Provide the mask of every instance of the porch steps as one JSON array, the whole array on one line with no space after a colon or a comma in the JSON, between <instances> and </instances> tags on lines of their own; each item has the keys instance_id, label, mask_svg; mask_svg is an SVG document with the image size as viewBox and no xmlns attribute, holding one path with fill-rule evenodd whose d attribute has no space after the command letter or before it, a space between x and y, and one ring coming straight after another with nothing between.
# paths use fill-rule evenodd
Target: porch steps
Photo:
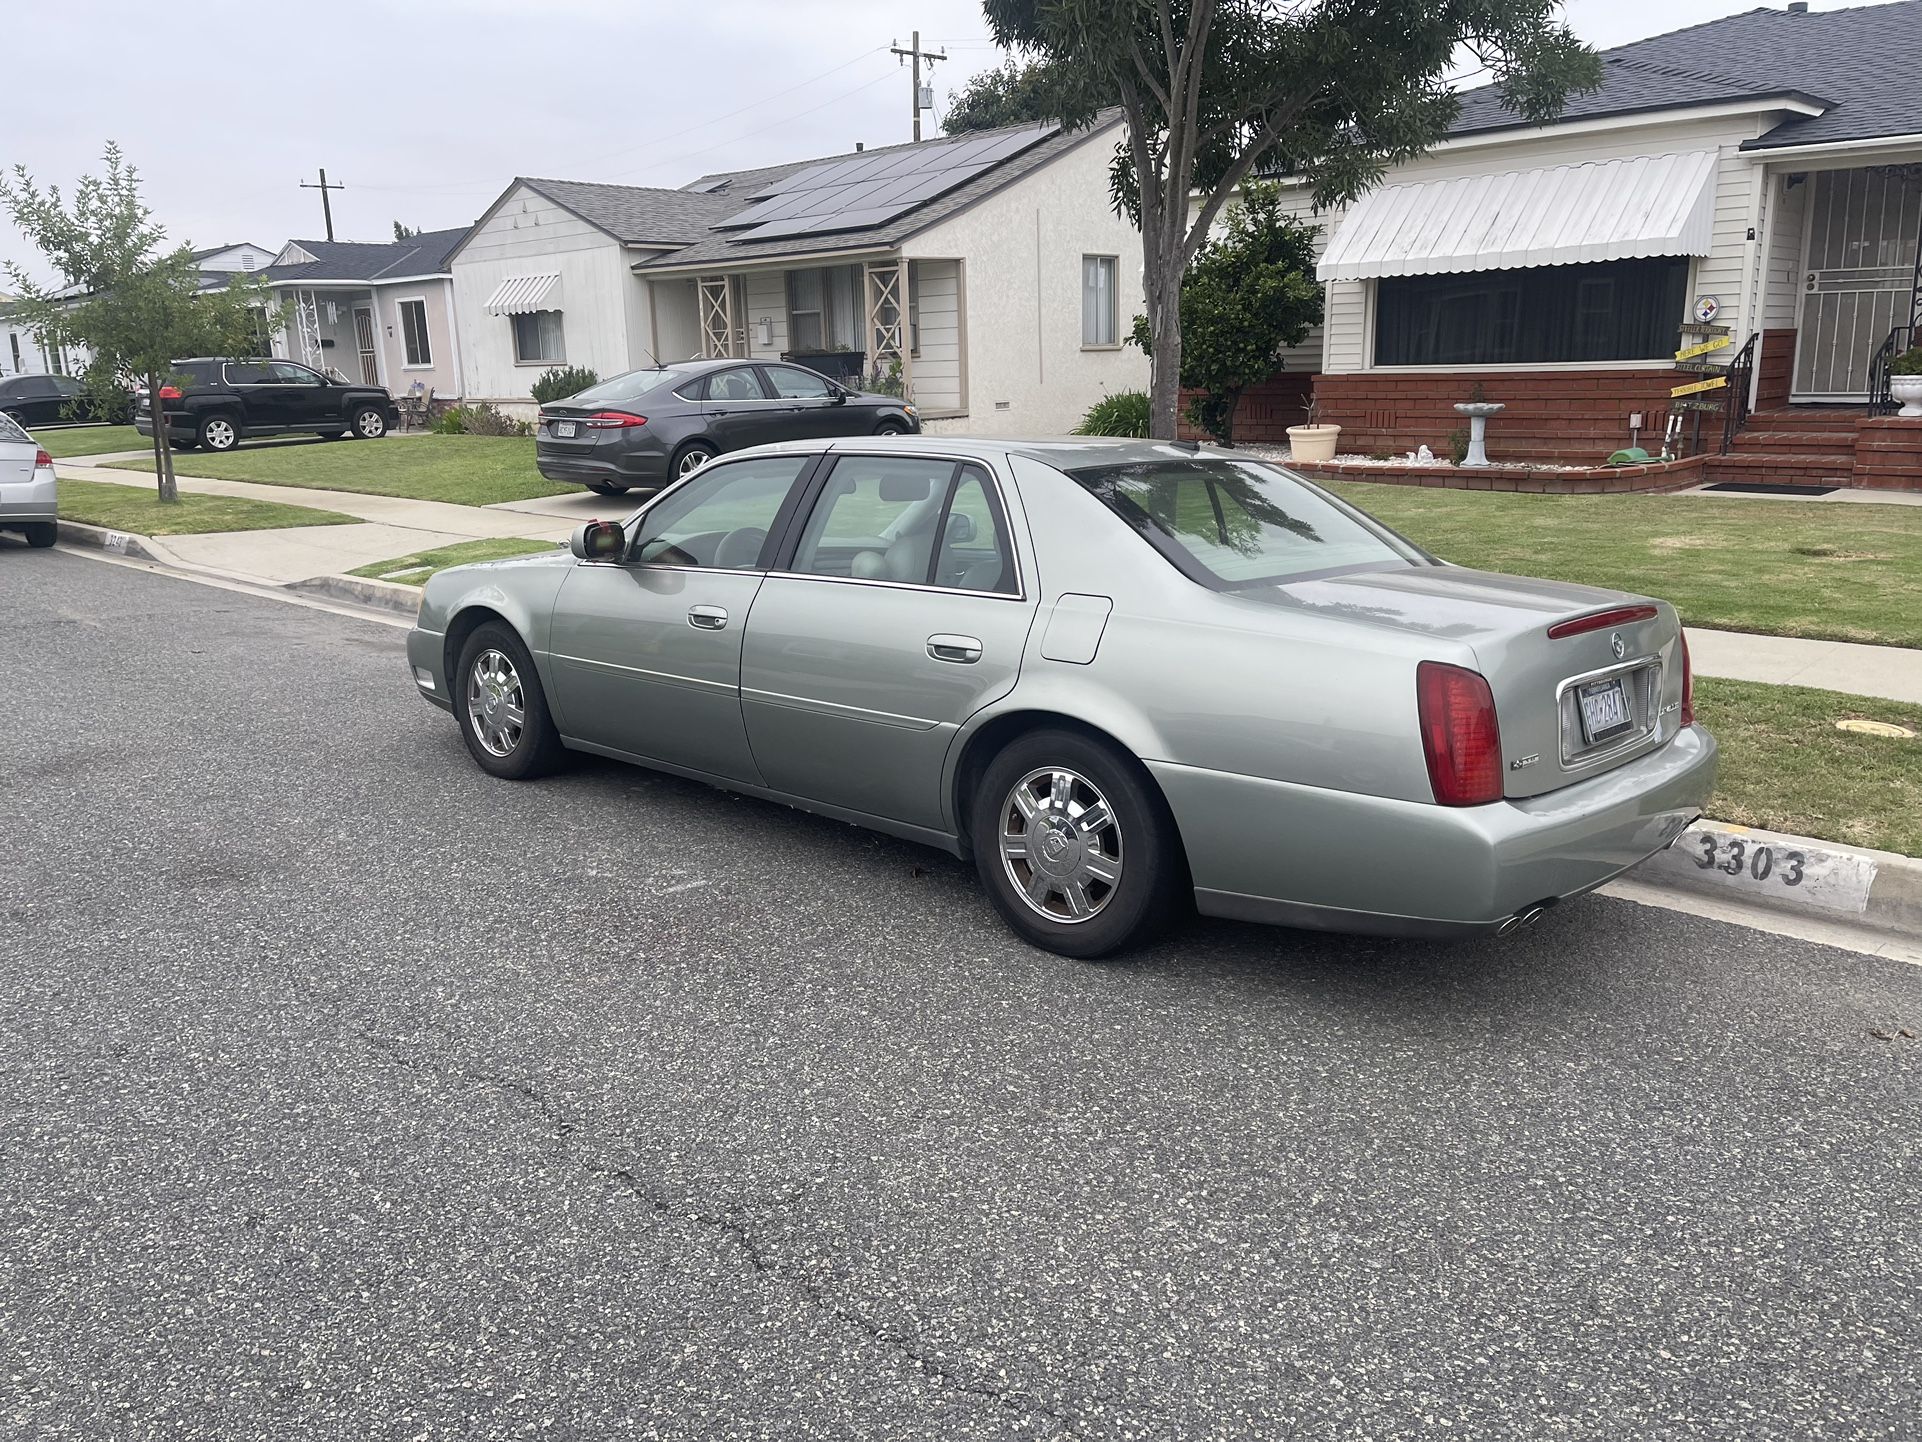
<instances>
[{"instance_id":1,"label":"porch steps","mask_svg":"<svg viewBox=\"0 0 1922 1442\"><path fill-rule=\"evenodd\" d=\"M1820 432L1853 435L1859 422L1868 414L1865 407L1814 408L1809 406L1753 411L1749 416L1743 434L1785 432L1805 434Z\"/></svg>"},{"instance_id":2,"label":"porch steps","mask_svg":"<svg viewBox=\"0 0 1922 1442\"><path fill-rule=\"evenodd\" d=\"M1854 457L1851 446L1847 451L1828 453L1769 453L1735 452L1707 457L1704 466L1704 481L1709 482L1746 482L1783 485L1848 486L1852 484Z\"/></svg>"},{"instance_id":3,"label":"porch steps","mask_svg":"<svg viewBox=\"0 0 1922 1442\"><path fill-rule=\"evenodd\" d=\"M1814 457L1852 454L1855 446L1855 434L1852 426L1847 432L1836 429L1805 431L1779 430L1743 430L1734 438L1733 453L1745 455L1768 455L1784 457Z\"/></svg>"}]
</instances>

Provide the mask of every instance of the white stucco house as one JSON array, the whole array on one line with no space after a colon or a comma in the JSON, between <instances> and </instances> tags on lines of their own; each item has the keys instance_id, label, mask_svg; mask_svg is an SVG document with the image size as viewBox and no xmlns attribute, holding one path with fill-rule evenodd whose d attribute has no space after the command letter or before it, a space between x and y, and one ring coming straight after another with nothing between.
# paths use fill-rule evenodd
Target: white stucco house
<instances>
[{"instance_id":1,"label":"white stucco house","mask_svg":"<svg viewBox=\"0 0 1922 1442\"><path fill-rule=\"evenodd\" d=\"M465 394L447 258L468 230L464 226L380 244L290 239L265 269L272 292L289 304L291 322L274 337L274 352L354 382L381 385L395 395L432 392L436 401L458 400Z\"/></svg>"},{"instance_id":2,"label":"white stucco house","mask_svg":"<svg viewBox=\"0 0 1922 1442\"><path fill-rule=\"evenodd\" d=\"M647 364L696 357L790 358L857 383L897 385L918 404L928 427L991 435L1069 430L1102 395L1147 385L1146 357L1120 344L1142 303L1138 232L1111 207L1107 171L1120 133L1117 115L1079 132L1035 124L700 178L674 190L517 178L455 249L450 264L464 371L474 398L524 403L535 376L552 365L583 365L605 375Z\"/></svg>"}]
</instances>

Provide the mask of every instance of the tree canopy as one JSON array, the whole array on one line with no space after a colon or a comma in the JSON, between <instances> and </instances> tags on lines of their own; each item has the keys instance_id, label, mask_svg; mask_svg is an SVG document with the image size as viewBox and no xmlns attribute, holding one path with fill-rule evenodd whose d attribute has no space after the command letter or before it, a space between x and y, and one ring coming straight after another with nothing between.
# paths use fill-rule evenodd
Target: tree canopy
<instances>
[{"instance_id":1,"label":"tree canopy","mask_svg":"<svg viewBox=\"0 0 1922 1442\"><path fill-rule=\"evenodd\" d=\"M951 99L942 123L944 133L951 135L1055 118L1061 106L1053 94L1057 84L1051 66L1041 62L1019 63L1011 59L1001 67L981 72L968 81Z\"/></svg>"},{"instance_id":2,"label":"tree canopy","mask_svg":"<svg viewBox=\"0 0 1922 1442\"><path fill-rule=\"evenodd\" d=\"M1599 84L1600 62L1562 21L1560 0L983 0L993 38L1033 61L1047 62L1055 115L1070 125L1089 126L1104 109L1119 106L1129 129L1112 171L1115 200L1141 226L1148 321L1154 340L1153 402L1157 435L1173 436L1182 344L1178 299L1183 275L1236 188L1253 175L1289 172L1305 180L1318 207L1347 203L1380 178L1391 164L1417 157L1445 136L1460 107L1453 84L1463 56L1490 75L1519 120L1544 122L1558 114L1568 92Z\"/></svg>"},{"instance_id":3,"label":"tree canopy","mask_svg":"<svg viewBox=\"0 0 1922 1442\"><path fill-rule=\"evenodd\" d=\"M84 347L90 358L80 379L88 395L101 405L123 399L128 385L144 384L157 398L178 357L246 353L258 346L258 330L267 303L264 277L235 275L226 287L206 289L189 245L162 250L165 234L141 199L138 173L110 143L104 152L105 174L80 178L69 205L57 186L40 187L22 166L0 181L0 198L21 232L42 254L60 279L59 286L43 286L14 261L4 268L20 294L13 311L49 345ZM162 500L177 499L170 446L164 425L155 427L157 485Z\"/></svg>"}]
</instances>

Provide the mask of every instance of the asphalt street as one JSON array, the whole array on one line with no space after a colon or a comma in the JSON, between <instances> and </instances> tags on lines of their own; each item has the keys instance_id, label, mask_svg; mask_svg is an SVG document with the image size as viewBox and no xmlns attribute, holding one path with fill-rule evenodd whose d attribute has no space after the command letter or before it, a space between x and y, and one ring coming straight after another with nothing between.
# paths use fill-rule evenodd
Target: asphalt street
<instances>
[{"instance_id":1,"label":"asphalt street","mask_svg":"<svg viewBox=\"0 0 1922 1442\"><path fill-rule=\"evenodd\" d=\"M1616 900L1588 898L1509 941L1441 947L1194 922L1149 954L1095 966L1032 952L1000 929L961 862L801 813L595 760L529 786L488 779L406 678L400 630L5 542L0 570L0 1435L36 1439L899 1438L1913 1438L1922 1432L1922 1040L1922 974L1913 968Z\"/></svg>"}]
</instances>

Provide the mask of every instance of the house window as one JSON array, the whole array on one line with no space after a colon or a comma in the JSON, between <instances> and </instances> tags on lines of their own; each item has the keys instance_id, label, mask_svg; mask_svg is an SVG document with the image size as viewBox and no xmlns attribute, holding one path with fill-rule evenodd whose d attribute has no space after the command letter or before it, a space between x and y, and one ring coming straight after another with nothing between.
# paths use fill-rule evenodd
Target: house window
<instances>
[{"instance_id":1,"label":"house window","mask_svg":"<svg viewBox=\"0 0 1922 1442\"><path fill-rule=\"evenodd\" d=\"M861 267L839 266L788 271L789 339L790 354L859 349L861 324Z\"/></svg>"},{"instance_id":2,"label":"house window","mask_svg":"<svg viewBox=\"0 0 1922 1442\"><path fill-rule=\"evenodd\" d=\"M516 360L519 364L539 364L560 363L565 361L562 312L542 310L528 313L517 314L512 317Z\"/></svg>"},{"instance_id":3,"label":"house window","mask_svg":"<svg viewBox=\"0 0 1922 1442\"><path fill-rule=\"evenodd\" d=\"M1082 345L1090 347L1107 347L1117 345L1117 293L1116 288L1117 256L1083 256L1082 295Z\"/></svg>"},{"instance_id":4,"label":"house window","mask_svg":"<svg viewBox=\"0 0 1922 1442\"><path fill-rule=\"evenodd\" d=\"M1689 265L1687 257L1664 257L1474 273L1383 278L1376 284L1375 365L1535 364L1665 359L1674 349L1678 324L1685 318Z\"/></svg>"},{"instance_id":5,"label":"house window","mask_svg":"<svg viewBox=\"0 0 1922 1442\"><path fill-rule=\"evenodd\" d=\"M398 310L403 336L406 367L425 368L432 365L432 353L428 333L424 299L408 299L398 302Z\"/></svg>"}]
</instances>

